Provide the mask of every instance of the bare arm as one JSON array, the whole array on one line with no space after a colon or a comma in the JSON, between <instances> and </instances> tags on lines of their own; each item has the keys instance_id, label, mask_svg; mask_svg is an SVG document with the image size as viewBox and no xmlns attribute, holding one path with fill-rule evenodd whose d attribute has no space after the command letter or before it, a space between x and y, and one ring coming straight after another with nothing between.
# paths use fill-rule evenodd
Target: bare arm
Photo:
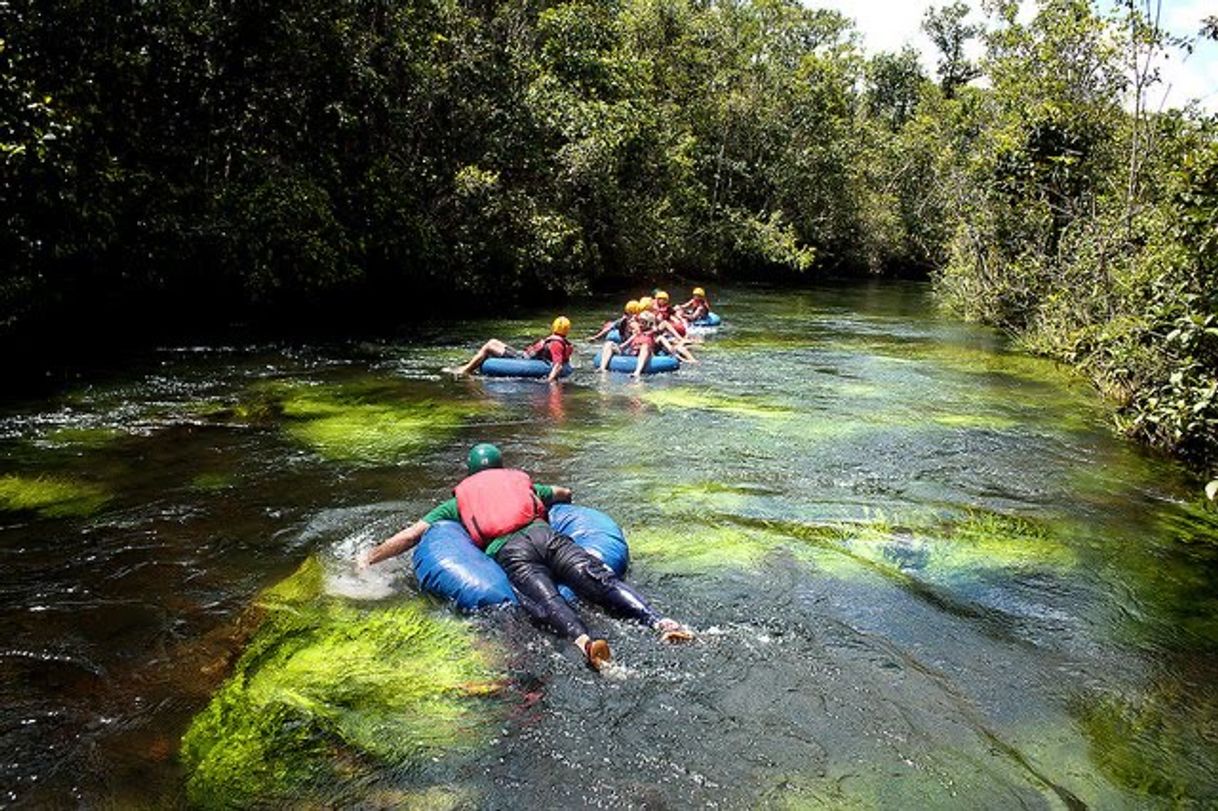
<instances>
[{"instance_id":1,"label":"bare arm","mask_svg":"<svg viewBox=\"0 0 1218 811\"><path fill-rule=\"evenodd\" d=\"M425 521L420 520L397 533L380 544L360 559L361 567L377 563L383 560L400 554L414 547L431 525Z\"/></svg>"},{"instance_id":2,"label":"bare arm","mask_svg":"<svg viewBox=\"0 0 1218 811\"><path fill-rule=\"evenodd\" d=\"M557 380L562 370L563 364L561 363L553 363L549 374L547 377L547 381L552 383Z\"/></svg>"}]
</instances>

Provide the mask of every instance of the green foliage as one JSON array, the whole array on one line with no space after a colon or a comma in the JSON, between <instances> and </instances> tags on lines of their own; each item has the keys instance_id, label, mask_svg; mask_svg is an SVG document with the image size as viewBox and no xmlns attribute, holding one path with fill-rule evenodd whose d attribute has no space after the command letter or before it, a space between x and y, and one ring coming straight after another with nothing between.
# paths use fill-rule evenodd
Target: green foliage
<instances>
[{"instance_id":1,"label":"green foliage","mask_svg":"<svg viewBox=\"0 0 1218 811\"><path fill-rule=\"evenodd\" d=\"M954 230L947 244L948 259L937 280L945 304L966 316L996 324L1019 337L1025 347L1082 366L1119 404L1118 427L1143 441L1187 456L1203 466L1218 458L1215 394L1218 389L1218 317L1213 259L1218 220L1218 183L1215 178L1216 132L1212 123L1174 113L1149 115L1141 96L1156 81L1150 57L1173 42L1132 6L1107 20L1084 0L1043 0L1030 23L1019 22L1013 4L1000 4L984 65L993 87L967 115L975 138L955 143L951 162L956 183L943 188ZM1122 107L1128 92L1138 101L1132 114ZM1144 66L1128 75L1126 65Z\"/></svg>"},{"instance_id":2,"label":"green foliage","mask_svg":"<svg viewBox=\"0 0 1218 811\"><path fill-rule=\"evenodd\" d=\"M940 53L938 68L941 87L946 97L950 98L954 96L958 88L981 75L981 71L964 54L966 43L980 35L984 30L981 26L965 24L964 20L971 9L965 2L954 2L941 8L930 7L924 16L922 27Z\"/></svg>"},{"instance_id":3,"label":"green foliage","mask_svg":"<svg viewBox=\"0 0 1218 811\"><path fill-rule=\"evenodd\" d=\"M917 51L907 45L900 53L881 53L872 58L867 65L866 72L868 84L866 93L867 111L871 117L883 121L892 131L898 131L915 115L926 78L922 72Z\"/></svg>"},{"instance_id":4,"label":"green foliage","mask_svg":"<svg viewBox=\"0 0 1218 811\"><path fill-rule=\"evenodd\" d=\"M120 324L201 313L206 321L301 312L365 318L407 296L489 302L579 293L609 282L679 273L795 279L812 273L931 272L946 306L1007 330L1032 349L1082 366L1121 403L1121 428L1146 441L1205 460L1215 458L1215 127L1193 113L1148 113L1147 92L1158 81L1155 54L1178 43L1132 2L1103 15L1094 0L1039 0L1030 19L1013 0L984 3L989 25L976 25L963 1L930 10L922 23L940 51L937 85L924 76L913 50L864 58L848 18L790 0L644 0L463 4L452 0L222 5L173 0L105 10L75 4L0 4L0 151L6 273L0 279L0 337L89 318ZM978 38L987 49L979 62L968 51Z\"/></svg>"},{"instance_id":5,"label":"green foliage","mask_svg":"<svg viewBox=\"0 0 1218 811\"><path fill-rule=\"evenodd\" d=\"M493 686L494 672L487 654L474 645L472 631L462 620L432 612L421 599L363 610L324 595L322 565L311 557L293 576L263 593L256 604L266 616L232 674L204 711L194 718L182 741L181 759L187 771L187 788L191 803L205 807L240 807L301 802L312 789L389 765L403 767L477 743L481 723L496 715L484 696Z\"/></svg>"}]
</instances>

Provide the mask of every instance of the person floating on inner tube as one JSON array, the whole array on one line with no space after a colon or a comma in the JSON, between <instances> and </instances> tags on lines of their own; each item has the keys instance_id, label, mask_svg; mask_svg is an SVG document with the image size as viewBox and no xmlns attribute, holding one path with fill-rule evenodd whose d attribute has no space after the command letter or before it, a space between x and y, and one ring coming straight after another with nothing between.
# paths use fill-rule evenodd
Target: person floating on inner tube
<instances>
[{"instance_id":1,"label":"person floating on inner tube","mask_svg":"<svg viewBox=\"0 0 1218 811\"><path fill-rule=\"evenodd\" d=\"M669 295L666 291L661 290L656 293L652 306L659 322L667 321L671 324L678 337L684 338L686 333L685 319L670 302Z\"/></svg>"},{"instance_id":2,"label":"person floating on inner tube","mask_svg":"<svg viewBox=\"0 0 1218 811\"><path fill-rule=\"evenodd\" d=\"M708 316L710 312L710 303L706 296L704 289L700 287L695 287L692 292L692 296L690 300L677 307L688 321L693 322Z\"/></svg>"},{"instance_id":3,"label":"person floating on inner tube","mask_svg":"<svg viewBox=\"0 0 1218 811\"><path fill-rule=\"evenodd\" d=\"M639 379L650 358L655 352L655 319L653 313L645 310L629 322L628 331L619 342L606 341L602 348L601 355L600 371L605 372L613 355L637 356L638 360L634 371L630 374Z\"/></svg>"},{"instance_id":4,"label":"person floating on inner tube","mask_svg":"<svg viewBox=\"0 0 1218 811\"><path fill-rule=\"evenodd\" d=\"M629 323L642 309L639 300L630 300L625 304L623 315L616 319L607 321L597 333L589 337L588 342L594 342L603 338L614 330L618 331L619 336L627 336Z\"/></svg>"},{"instance_id":5,"label":"person floating on inner tube","mask_svg":"<svg viewBox=\"0 0 1218 811\"><path fill-rule=\"evenodd\" d=\"M361 568L400 554L414 547L433 523L442 520L460 521L474 542L502 567L526 610L537 620L548 625L555 632L573 642L591 667L599 670L612 659L607 640L593 637L578 615L559 594L555 581L567 584L577 595L658 630L662 642L680 642L692 639L694 634L679 623L656 612L641 595L617 576L609 566L564 535L556 533L547 521L547 505L571 502L572 490L561 486L535 485L525 471L503 467L501 451L490 443L477 444L470 450L467 459L468 476L455 487L453 497L428 512L424 517L362 555L358 561Z\"/></svg>"},{"instance_id":6,"label":"person floating on inner tube","mask_svg":"<svg viewBox=\"0 0 1218 811\"><path fill-rule=\"evenodd\" d=\"M550 335L530 345L522 352L514 349L498 339L490 339L482 347L465 365L456 369L446 369L458 375L468 375L481 368L482 363L490 357L501 357L533 359L541 359L551 363L551 369L546 380L552 382L558 379L564 365L570 360L574 347L567 338L571 328L571 321L566 316L558 316L553 321Z\"/></svg>"},{"instance_id":7,"label":"person floating on inner tube","mask_svg":"<svg viewBox=\"0 0 1218 811\"><path fill-rule=\"evenodd\" d=\"M656 344L669 353L688 363L698 363L687 347L688 342L686 338L687 327L684 321L670 304L668 292L658 290L651 308L656 320Z\"/></svg>"}]
</instances>

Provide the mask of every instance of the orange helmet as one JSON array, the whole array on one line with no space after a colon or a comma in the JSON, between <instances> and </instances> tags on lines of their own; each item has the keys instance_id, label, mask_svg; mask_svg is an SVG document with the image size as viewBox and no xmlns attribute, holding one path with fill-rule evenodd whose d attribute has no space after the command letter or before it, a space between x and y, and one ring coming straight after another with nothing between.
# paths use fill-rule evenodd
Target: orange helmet
<instances>
[{"instance_id":1,"label":"orange helmet","mask_svg":"<svg viewBox=\"0 0 1218 811\"><path fill-rule=\"evenodd\" d=\"M655 293L655 299L658 301L662 301L667 302L669 299L669 295L665 290L660 290Z\"/></svg>"},{"instance_id":2,"label":"orange helmet","mask_svg":"<svg viewBox=\"0 0 1218 811\"><path fill-rule=\"evenodd\" d=\"M553 334L559 335L565 337L570 332L571 326L570 320L564 316L560 316L555 318L552 324L552 330Z\"/></svg>"},{"instance_id":3,"label":"orange helmet","mask_svg":"<svg viewBox=\"0 0 1218 811\"><path fill-rule=\"evenodd\" d=\"M633 315L637 315L642 309L642 307L639 300L629 300L625 306L624 310L626 314Z\"/></svg>"},{"instance_id":4,"label":"orange helmet","mask_svg":"<svg viewBox=\"0 0 1218 811\"><path fill-rule=\"evenodd\" d=\"M693 297L705 297L705 292L703 288L699 287L695 287L692 292Z\"/></svg>"},{"instance_id":5,"label":"orange helmet","mask_svg":"<svg viewBox=\"0 0 1218 811\"><path fill-rule=\"evenodd\" d=\"M651 308L653 301L652 297L647 296L643 296L639 301L640 306L642 310L647 310Z\"/></svg>"}]
</instances>

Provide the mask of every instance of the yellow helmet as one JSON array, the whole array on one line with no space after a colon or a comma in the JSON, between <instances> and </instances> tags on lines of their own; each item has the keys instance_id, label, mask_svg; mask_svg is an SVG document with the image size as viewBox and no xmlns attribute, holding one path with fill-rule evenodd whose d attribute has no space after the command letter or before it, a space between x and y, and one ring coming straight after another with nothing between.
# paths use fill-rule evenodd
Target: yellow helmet
<instances>
[{"instance_id":1,"label":"yellow helmet","mask_svg":"<svg viewBox=\"0 0 1218 811\"><path fill-rule=\"evenodd\" d=\"M658 301L669 301L669 295L666 291L662 290L658 290L655 294L655 299Z\"/></svg>"},{"instance_id":2,"label":"yellow helmet","mask_svg":"<svg viewBox=\"0 0 1218 811\"><path fill-rule=\"evenodd\" d=\"M699 287L695 287L692 292L693 297L705 297L705 292L703 288Z\"/></svg>"},{"instance_id":3,"label":"yellow helmet","mask_svg":"<svg viewBox=\"0 0 1218 811\"><path fill-rule=\"evenodd\" d=\"M652 298L648 296L643 296L639 301L640 306L641 310L646 310L650 309L653 302Z\"/></svg>"},{"instance_id":4,"label":"yellow helmet","mask_svg":"<svg viewBox=\"0 0 1218 811\"><path fill-rule=\"evenodd\" d=\"M630 315L636 315L643 310L639 300L631 300L626 303L624 311Z\"/></svg>"},{"instance_id":5,"label":"yellow helmet","mask_svg":"<svg viewBox=\"0 0 1218 811\"><path fill-rule=\"evenodd\" d=\"M563 336L565 337L569 332L571 328L571 322L566 316L560 316L555 318L552 324L552 332L557 335Z\"/></svg>"}]
</instances>

